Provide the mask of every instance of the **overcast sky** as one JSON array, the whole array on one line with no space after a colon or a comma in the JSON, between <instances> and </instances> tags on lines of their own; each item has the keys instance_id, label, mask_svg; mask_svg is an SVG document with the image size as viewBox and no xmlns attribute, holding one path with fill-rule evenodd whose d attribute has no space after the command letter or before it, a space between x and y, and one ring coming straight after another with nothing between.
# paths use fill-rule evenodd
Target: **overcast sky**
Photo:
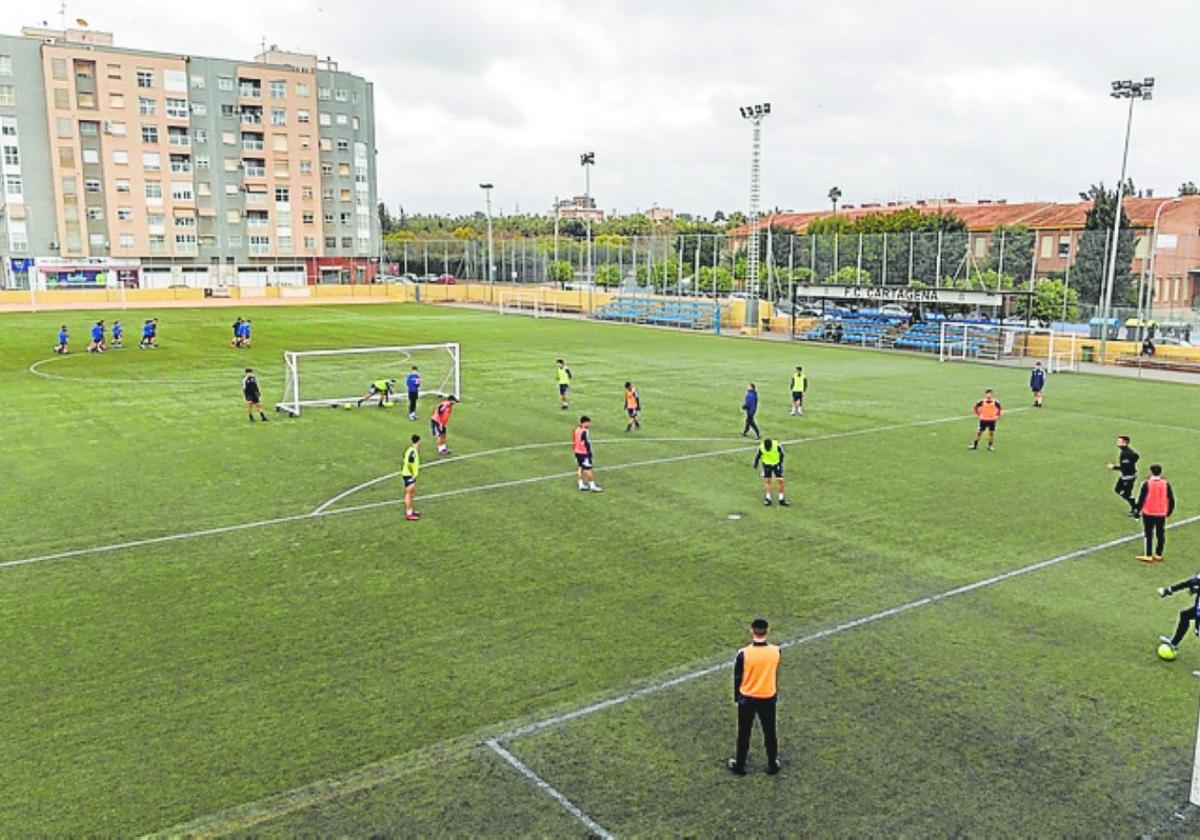
<instances>
[{"instance_id":1,"label":"overcast sky","mask_svg":"<svg viewBox=\"0 0 1200 840\"><path fill-rule=\"evenodd\" d=\"M411 212L468 212L482 207L479 181L493 181L495 206L506 211L547 211L555 197L583 192L579 152L595 150L592 190L602 208L629 212L656 204L703 215L747 207L751 128L738 115L738 105L769 100L773 112L764 124L763 206L798 210L823 208L835 183L848 203L937 197L1071 200L1093 180L1115 181L1119 172L1125 105L1106 96L1111 79L1155 75L1155 100L1136 106L1129 172L1138 186L1172 194L1182 180L1199 180L1200 76L1195 43L1200 30L1200 3L1189 0L1134 3L1111 0L915 0L903 4L889 0L675 0L495 0L487 2L380 0L213 0L179 5L157 0L75 0L66 15L114 33L118 45L249 59L266 42L331 57L375 84L380 197ZM22 4L26 23L58 22L58 3L36 0Z\"/></svg>"}]
</instances>

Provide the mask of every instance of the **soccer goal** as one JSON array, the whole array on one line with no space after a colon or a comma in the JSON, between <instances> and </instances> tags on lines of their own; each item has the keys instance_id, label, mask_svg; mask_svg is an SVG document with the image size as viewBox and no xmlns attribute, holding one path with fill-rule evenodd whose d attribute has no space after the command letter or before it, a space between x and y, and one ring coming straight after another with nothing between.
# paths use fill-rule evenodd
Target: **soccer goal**
<instances>
[{"instance_id":1,"label":"soccer goal","mask_svg":"<svg viewBox=\"0 0 1200 840\"><path fill-rule=\"evenodd\" d=\"M1042 361L1048 370L1054 372L1074 369L1074 338L1067 336L1056 336L1051 329L992 324L948 322L941 323L939 339L939 361L1018 362L1022 360Z\"/></svg>"},{"instance_id":2,"label":"soccer goal","mask_svg":"<svg viewBox=\"0 0 1200 840\"><path fill-rule=\"evenodd\" d=\"M406 391L405 380L415 364L421 377L420 395L455 395L461 398L460 347L458 343L391 346L284 352L285 382L284 396L275 409L298 417L303 407L354 405L368 390L371 382L382 379L396 379L394 390L401 395Z\"/></svg>"},{"instance_id":3,"label":"soccer goal","mask_svg":"<svg viewBox=\"0 0 1200 840\"><path fill-rule=\"evenodd\" d=\"M540 293L525 291L507 291L501 293L499 300L499 310L501 315L514 314L531 315L536 318L541 318L543 311L543 306Z\"/></svg>"}]
</instances>

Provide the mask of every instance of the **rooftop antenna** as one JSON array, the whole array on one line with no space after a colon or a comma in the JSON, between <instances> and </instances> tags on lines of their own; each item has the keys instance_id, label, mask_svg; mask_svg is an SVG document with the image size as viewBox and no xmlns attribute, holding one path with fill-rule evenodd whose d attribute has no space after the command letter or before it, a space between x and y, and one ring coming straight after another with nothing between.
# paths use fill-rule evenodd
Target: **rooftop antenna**
<instances>
[{"instance_id":1,"label":"rooftop antenna","mask_svg":"<svg viewBox=\"0 0 1200 840\"><path fill-rule=\"evenodd\" d=\"M65 1L60 3L60 18L61 26L64 32L66 31L66 6Z\"/></svg>"}]
</instances>

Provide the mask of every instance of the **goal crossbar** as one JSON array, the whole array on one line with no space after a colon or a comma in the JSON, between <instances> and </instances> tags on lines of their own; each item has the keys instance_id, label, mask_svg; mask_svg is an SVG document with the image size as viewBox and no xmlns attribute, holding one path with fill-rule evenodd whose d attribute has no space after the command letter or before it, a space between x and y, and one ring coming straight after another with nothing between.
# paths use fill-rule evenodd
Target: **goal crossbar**
<instances>
[{"instance_id":1,"label":"goal crossbar","mask_svg":"<svg viewBox=\"0 0 1200 840\"><path fill-rule=\"evenodd\" d=\"M394 379L400 384L411 368L409 364L419 360L422 380L419 395L446 396L452 394L461 397L460 345L456 343L397 345L292 351L284 351L285 378L283 399L276 403L276 409L298 417L304 407L354 405L371 382L381 379ZM354 363L341 365L331 364L337 356ZM378 361L366 361L365 356L378 356ZM307 376L302 372L304 368L314 371ZM313 363L305 367L305 360Z\"/></svg>"}]
</instances>

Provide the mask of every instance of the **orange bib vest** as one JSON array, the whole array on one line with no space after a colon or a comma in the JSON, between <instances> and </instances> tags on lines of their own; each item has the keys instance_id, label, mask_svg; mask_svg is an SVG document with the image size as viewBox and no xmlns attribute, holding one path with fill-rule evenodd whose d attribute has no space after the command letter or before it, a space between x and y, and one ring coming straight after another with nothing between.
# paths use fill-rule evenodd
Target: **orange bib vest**
<instances>
[{"instance_id":1,"label":"orange bib vest","mask_svg":"<svg viewBox=\"0 0 1200 840\"><path fill-rule=\"evenodd\" d=\"M574 429L573 450L575 454L585 455L588 454L588 447L585 440L586 430L583 426L579 426Z\"/></svg>"},{"instance_id":2,"label":"orange bib vest","mask_svg":"<svg viewBox=\"0 0 1200 840\"><path fill-rule=\"evenodd\" d=\"M1169 508L1168 489L1167 481L1160 477L1151 477L1146 481L1147 491L1147 497L1142 509L1143 515L1158 516L1166 516Z\"/></svg>"},{"instance_id":3,"label":"orange bib vest","mask_svg":"<svg viewBox=\"0 0 1200 840\"><path fill-rule=\"evenodd\" d=\"M776 675L780 660L780 649L774 644L757 645L751 644L742 648L743 664L742 680L739 689L742 696L758 699L770 699L776 695Z\"/></svg>"}]
</instances>

